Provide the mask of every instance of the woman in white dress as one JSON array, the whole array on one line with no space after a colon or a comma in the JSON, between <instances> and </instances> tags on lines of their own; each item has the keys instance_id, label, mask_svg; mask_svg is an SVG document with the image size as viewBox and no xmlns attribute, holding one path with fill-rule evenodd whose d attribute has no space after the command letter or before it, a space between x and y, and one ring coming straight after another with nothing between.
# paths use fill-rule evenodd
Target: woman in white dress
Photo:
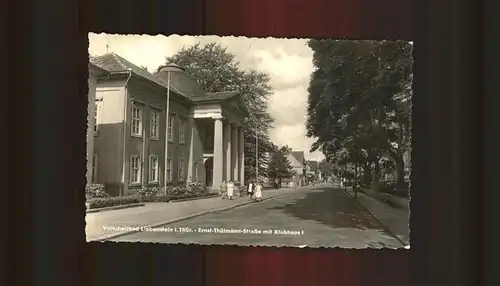
<instances>
[{"instance_id":1,"label":"woman in white dress","mask_svg":"<svg viewBox=\"0 0 500 286\"><path fill-rule=\"evenodd\" d=\"M259 182L258 182L255 187L255 197L257 201L261 201L262 199L262 184Z\"/></svg>"},{"instance_id":2,"label":"woman in white dress","mask_svg":"<svg viewBox=\"0 0 500 286\"><path fill-rule=\"evenodd\" d=\"M229 181L227 184L227 195L230 200L234 199L233 198L234 189L234 185L232 181Z\"/></svg>"}]
</instances>

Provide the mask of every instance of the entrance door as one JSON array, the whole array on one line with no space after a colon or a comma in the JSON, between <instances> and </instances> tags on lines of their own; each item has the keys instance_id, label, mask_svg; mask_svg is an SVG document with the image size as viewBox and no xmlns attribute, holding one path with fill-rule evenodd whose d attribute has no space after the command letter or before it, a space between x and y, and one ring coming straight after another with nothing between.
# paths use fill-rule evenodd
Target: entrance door
<instances>
[{"instance_id":1,"label":"entrance door","mask_svg":"<svg viewBox=\"0 0 500 286\"><path fill-rule=\"evenodd\" d=\"M213 182L213 158L209 158L205 161L204 166L205 164L205 171L206 177L205 175L206 181L206 186L211 187Z\"/></svg>"}]
</instances>

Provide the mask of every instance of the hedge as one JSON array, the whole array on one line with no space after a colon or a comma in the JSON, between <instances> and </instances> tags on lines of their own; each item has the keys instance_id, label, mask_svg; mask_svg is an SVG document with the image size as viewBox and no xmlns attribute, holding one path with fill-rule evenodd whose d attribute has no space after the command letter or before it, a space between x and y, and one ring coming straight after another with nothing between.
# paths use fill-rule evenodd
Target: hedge
<instances>
[{"instance_id":1,"label":"hedge","mask_svg":"<svg viewBox=\"0 0 500 286\"><path fill-rule=\"evenodd\" d=\"M123 205L136 203L157 202L168 202L174 200L211 196L206 186L198 182L192 182L187 184L187 186L167 186L166 196L164 187L152 186L142 187L137 193L137 195L117 197L110 197L106 194L101 186L92 186L87 188L87 202L89 205L89 209L99 208Z\"/></svg>"},{"instance_id":2,"label":"hedge","mask_svg":"<svg viewBox=\"0 0 500 286\"><path fill-rule=\"evenodd\" d=\"M86 197L88 201L88 199L101 198L107 198L111 196L107 193L105 191L104 185L100 184L90 184L86 186Z\"/></svg>"},{"instance_id":3,"label":"hedge","mask_svg":"<svg viewBox=\"0 0 500 286\"><path fill-rule=\"evenodd\" d=\"M140 203L140 201L139 197L135 196L124 196L120 197L98 198L93 198L86 201L89 205L89 209L101 208L114 206L130 204L136 203Z\"/></svg>"},{"instance_id":4,"label":"hedge","mask_svg":"<svg viewBox=\"0 0 500 286\"><path fill-rule=\"evenodd\" d=\"M205 194L198 194L198 195L186 193L173 196L163 196L165 195L143 197L135 196L110 197L108 198L95 198L87 200L87 203L89 203L89 209L109 207L130 204L138 203L159 202L169 202L173 200L185 199L194 198L201 197L199 198L206 197L214 195L209 193Z\"/></svg>"}]
</instances>

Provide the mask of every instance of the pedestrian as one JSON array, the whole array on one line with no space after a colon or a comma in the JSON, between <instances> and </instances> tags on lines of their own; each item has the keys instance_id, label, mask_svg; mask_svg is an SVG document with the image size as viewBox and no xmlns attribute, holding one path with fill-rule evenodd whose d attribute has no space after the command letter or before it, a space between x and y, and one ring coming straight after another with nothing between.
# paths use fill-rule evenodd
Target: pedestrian
<instances>
[{"instance_id":1,"label":"pedestrian","mask_svg":"<svg viewBox=\"0 0 500 286\"><path fill-rule=\"evenodd\" d=\"M229 181L227 185L227 193L228 199L232 200L233 199L234 187L234 183L231 181Z\"/></svg>"},{"instance_id":2,"label":"pedestrian","mask_svg":"<svg viewBox=\"0 0 500 286\"><path fill-rule=\"evenodd\" d=\"M222 200L223 199L226 197L227 193L227 183L224 181L223 181L220 186L221 196Z\"/></svg>"},{"instance_id":3,"label":"pedestrian","mask_svg":"<svg viewBox=\"0 0 500 286\"><path fill-rule=\"evenodd\" d=\"M249 197L249 200L251 200L253 196L254 186L254 185L253 181L250 181L247 189L247 193Z\"/></svg>"},{"instance_id":4,"label":"pedestrian","mask_svg":"<svg viewBox=\"0 0 500 286\"><path fill-rule=\"evenodd\" d=\"M262 200L262 184L259 182L258 181L255 187L255 195L256 201L260 201L259 202Z\"/></svg>"}]
</instances>

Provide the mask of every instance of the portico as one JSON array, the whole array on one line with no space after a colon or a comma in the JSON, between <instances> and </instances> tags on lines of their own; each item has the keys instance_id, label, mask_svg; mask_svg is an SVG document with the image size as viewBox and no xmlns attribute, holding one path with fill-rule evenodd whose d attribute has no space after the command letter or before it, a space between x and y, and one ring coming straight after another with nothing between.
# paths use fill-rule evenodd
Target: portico
<instances>
[{"instance_id":1,"label":"portico","mask_svg":"<svg viewBox=\"0 0 500 286\"><path fill-rule=\"evenodd\" d=\"M192 111L193 124L200 140L204 167L205 171L205 183L214 190L219 190L220 186L223 181L232 181L241 185L245 185L244 142L244 136L243 121L247 114L246 109L242 103L238 93L234 92L230 93L227 92L223 93L210 93L205 97L197 99ZM195 160L189 160L188 173L188 177L195 178L193 165ZM190 145L190 153L194 155L197 143L193 141Z\"/></svg>"}]
</instances>

